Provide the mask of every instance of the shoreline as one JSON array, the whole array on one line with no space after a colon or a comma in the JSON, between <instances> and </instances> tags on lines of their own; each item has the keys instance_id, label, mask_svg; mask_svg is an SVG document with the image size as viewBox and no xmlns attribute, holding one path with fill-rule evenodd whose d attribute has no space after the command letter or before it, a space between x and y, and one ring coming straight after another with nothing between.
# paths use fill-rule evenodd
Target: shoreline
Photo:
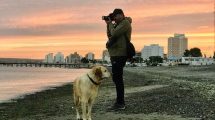
<instances>
[{"instance_id":1,"label":"shoreline","mask_svg":"<svg viewBox=\"0 0 215 120\"><path fill-rule=\"evenodd\" d=\"M92 116L93 120L117 120L121 119L126 120L151 120L155 119L164 120L182 120L211 119L215 119L215 96L211 94L210 99L204 94L213 89L203 89L199 86L191 87L197 83L201 83L205 85L215 85L214 75L213 74L215 70L215 66L194 67L190 68L184 67L155 67L133 68L125 68L124 78L125 86L125 90L126 110L115 112L107 112L106 108L113 104L115 96L115 89L111 80L106 80L100 87L99 94L93 107ZM5 120L15 119L20 120L35 120L39 119L44 120L76 120L72 94L72 84L68 84L63 86L57 87L55 89L47 90L30 95L25 96L23 99L18 99L17 102L11 103L0 103L0 119ZM200 71L201 75L192 76Z\"/></svg>"},{"instance_id":2,"label":"shoreline","mask_svg":"<svg viewBox=\"0 0 215 120\"><path fill-rule=\"evenodd\" d=\"M16 102L16 101L21 99L25 99L26 96L30 96L41 92L52 90L56 89L60 87L66 86L67 85L72 83L62 83L64 84L54 85L56 86L43 87L37 90L29 92L30 93L24 93L20 95L17 95L12 98L5 100L0 101L0 105L6 103L11 103Z\"/></svg>"},{"instance_id":3,"label":"shoreline","mask_svg":"<svg viewBox=\"0 0 215 120\"><path fill-rule=\"evenodd\" d=\"M1 103L4 102L11 102L11 99L17 99L26 95L33 94L37 92L43 91L47 89L51 89L57 86L61 86L67 83L68 83L72 82L75 78L89 70L90 69L70 69L50 68L46 68L22 67L0 67L0 99Z\"/></svg>"}]
</instances>

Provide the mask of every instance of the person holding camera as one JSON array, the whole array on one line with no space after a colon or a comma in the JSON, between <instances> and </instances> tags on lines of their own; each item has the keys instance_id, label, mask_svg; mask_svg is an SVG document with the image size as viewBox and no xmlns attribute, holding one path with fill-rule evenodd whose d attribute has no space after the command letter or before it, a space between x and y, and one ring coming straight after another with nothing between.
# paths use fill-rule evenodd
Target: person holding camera
<instances>
[{"instance_id":1,"label":"person holding camera","mask_svg":"<svg viewBox=\"0 0 215 120\"><path fill-rule=\"evenodd\" d=\"M111 62L112 66L112 77L114 84L115 82L117 97L116 95L116 100L115 104L108 110L121 110L125 109L124 90L123 73L123 69L126 63L127 58L126 45L126 41L131 39L131 33L132 29L131 24L131 19L130 17L126 18L122 9L114 9L113 13L109 14L109 16L103 16L103 21L104 19L107 25L107 32L108 40L106 44L106 48L107 48L110 55Z\"/></svg>"}]
</instances>

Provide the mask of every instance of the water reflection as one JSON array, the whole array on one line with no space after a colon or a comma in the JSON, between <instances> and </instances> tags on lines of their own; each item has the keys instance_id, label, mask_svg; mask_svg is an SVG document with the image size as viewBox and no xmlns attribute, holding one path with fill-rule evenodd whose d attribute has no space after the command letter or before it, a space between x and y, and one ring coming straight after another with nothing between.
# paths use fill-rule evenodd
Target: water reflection
<instances>
[{"instance_id":1,"label":"water reflection","mask_svg":"<svg viewBox=\"0 0 215 120\"><path fill-rule=\"evenodd\" d=\"M21 96L25 94L28 94L40 91L48 88L62 85L68 83L72 82L76 77L88 71L88 69L73 69L53 68L44 68L24 67L0 67L0 102L4 102L17 97Z\"/></svg>"}]
</instances>

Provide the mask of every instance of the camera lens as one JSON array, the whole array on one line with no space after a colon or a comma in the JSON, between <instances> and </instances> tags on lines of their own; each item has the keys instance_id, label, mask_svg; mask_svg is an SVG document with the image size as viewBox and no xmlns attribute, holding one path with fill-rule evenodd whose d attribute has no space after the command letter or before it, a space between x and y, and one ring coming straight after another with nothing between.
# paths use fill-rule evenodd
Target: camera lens
<instances>
[{"instance_id":1,"label":"camera lens","mask_svg":"<svg viewBox=\"0 0 215 120\"><path fill-rule=\"evenodd\" d=\"M102 16L102 20L109 20L109 16Z\"/></svg>"}]
</instances>

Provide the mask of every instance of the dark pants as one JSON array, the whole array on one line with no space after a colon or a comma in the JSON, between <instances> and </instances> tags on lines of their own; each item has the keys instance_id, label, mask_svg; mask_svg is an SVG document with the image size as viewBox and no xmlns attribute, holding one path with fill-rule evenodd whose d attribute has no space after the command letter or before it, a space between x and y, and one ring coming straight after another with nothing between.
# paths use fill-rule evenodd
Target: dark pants
<instances>
[{"instance_id":1,"label":"dark pants","mask_svg":"<svg viewBox=\"0 0 215 120\"><path fill-rule=\"evenodd\" d=\"M125 104L124 99L124 89L123 74L123 69L126 63L127 57L123 56L113 56L115 57L111 57L112 69L112 75L113 73L112 77L114 84L115 82L117 96L116 103L119 104Z\"/></svg>"}]
</instances>

